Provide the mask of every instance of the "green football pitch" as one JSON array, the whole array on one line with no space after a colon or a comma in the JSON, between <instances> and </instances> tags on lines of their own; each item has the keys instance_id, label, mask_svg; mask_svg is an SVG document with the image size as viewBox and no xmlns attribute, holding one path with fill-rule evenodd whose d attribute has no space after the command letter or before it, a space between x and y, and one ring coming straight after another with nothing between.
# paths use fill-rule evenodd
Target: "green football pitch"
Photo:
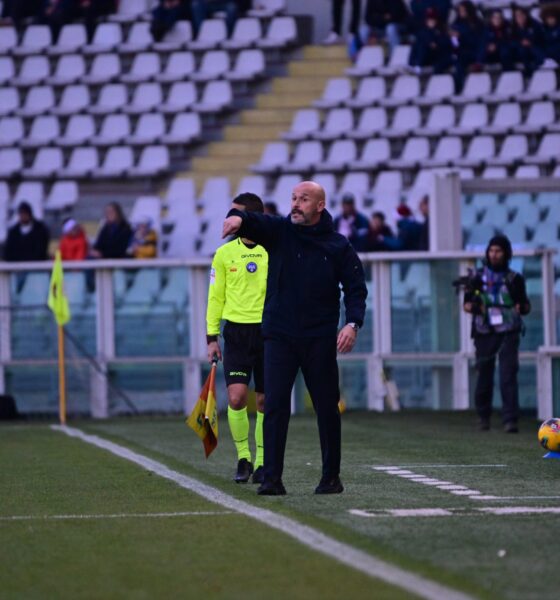
<instances>
[{"instance_id":1,"label":"green football pitch","mask_svg":"<svg viewBox=\"0 0 560 600\"><path fill-rule=\"evenodd\" d=\"M200 442L181 418L123 418L104 422L80 421L69 425L115 443L259 509L266 508L408 572L475 598L531 599L556 597L558 588L560 513L560 461L544 459L536 438L537 421L524 419L520 435L505 435L498 426L488 433L477 432L471 413L429 413L408 412L395 414L349 413L343 414L343 495L318 497L312 493L321 475L317 429L311 414L291 419L284 480L289 495L275 498L257 497L254 484L237 485L231 480L236 460L225 418L220 421L220 445L207 461ZM139 598L412 598L413 593L350 567L247 515L232 511L120 457L38 422L0 425L0 598Z\"/></svg>"}]
</instances>

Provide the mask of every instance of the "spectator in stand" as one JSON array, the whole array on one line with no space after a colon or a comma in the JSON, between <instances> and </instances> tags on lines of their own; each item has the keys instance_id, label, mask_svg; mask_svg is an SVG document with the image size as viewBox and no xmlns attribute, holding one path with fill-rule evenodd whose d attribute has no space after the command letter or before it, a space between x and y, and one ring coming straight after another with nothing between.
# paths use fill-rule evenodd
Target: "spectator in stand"
<instances>
[{"instance_id":1,"label":"spectator in stand","mask_svg":"<svg viewBox=\"0 0 560 600\"><path fill-rule=\"evenodd\" d=\"M386 223L386 218L384 213L380 211L376 211L372 215L370 223L367 247L367 251L383 251L389 249L385 243L385 239L391 239L395 237L390 227Z\"/></svg>"},{"instance_id":2,"label":"spectator in stand","mask_svg":"<svg viewBox=\"0 0 560 600\"><path fill-rule=\"evenodd\" d=\"M469 0L464 0L457 5L457 17L451 26L451 40L452 44L455 49L456 60L455 73L455 84L458 93L462 90L465 78L467 73L470 68L476 69L480 53L481 42L483 35L484 27L484 23L480 16L474 3Z\"/></svg>"},{"instance_id":3,"label":"spectator in stand","mask_svg":"<svg viewBox=\"0 0 560 600\"><path fill-rule=\"evenodd\" d=\"M436 10L440 18L442 23L446 24L448 21L452 3L451 0L411 0L410 5L411 16L410 21L410 29L414 32L416 32L423 28L426 20L426 12L431 9Z\"/></svg>"},{"instance_id":4,"label":"spectator in stand","mask_svg":"<svg viewBox=\"0 0 560 600\"><path fill-rule=\"evenodd\" d=\"M138 259L149 259L157 257L157 232L153 229L151 219L148 217L143 217L136 225L127 252L131 257Z\"/></svg>"},{"instance_id":5,"label":"spectator in stand","mask_svg":"<svg viewBox=\"0 0 560 600\"><path fill-rule=\"evenodd\" d=\"M364 42L375 43L379 40L387 39L389 47L391 53L401 40L401 34L405 32L410 15L407 6L403 0L368 0L366 6L365 21L368 31L367 38Z\"/></svg>"},{"instance_id":6,"label":"spectator in stand","mask_svg":"<svg viewBox=\"0 0 560 600\"><path fill-rule=\"evenodd\" d=\"M168 31L172 29L176 22L180 20L189 20L191 17L190 4L190 0L159 0L158 4L152 11L152 19L151 32L153 37L156 42L160 41Z\"/></svg>"},{"instance_id":7,"label":"spectator in stand","mask_svg":"<svg viewBox=\"0 0 560 600\"><path fill-rule=\"evenodd\" d=\"M60 242L60 250L62 260L72 261L79 260L85 260L88 256L88 241L84 231L77 221L71 218L64 220L62 228L62 236Z\"/></svg>"},{"instance_id":8,"label":"spectator in stand","mask_svg":"<svg viewBox=\"0 0 560 600\"><path fill-rule=\"evenodd\" d=\"M210 17L216 12L225 12L228 35L232 33L236 20L251 8L252 0L192 0L191 5L193 28L196 35L200 29L202 23L206 18Z\"/></svg>"},{"instance_id":9,"label":"spectator in stand","mask_svg":"<svg viewBox=\"0 0 560 600\"><path fill-rule=\"evenodd\" d=\"M264 205L264 214L274 216L280 216L278 210L277 206L275 202L265 202Z\"/></svg>"},{"instance_id":10,"label":"spectator in stand","mask_svg":"<svg viewBox=\"0 0 560 600\"><path fill-rule=\"evenodd\" d=\"M419 211L422 216L423 220L421 224L421 232L419 246L419 250L423 250L427 251L430 249L429 244L429 196L425 195L421 200L419 204Z\"/></svg>"},{"instance_id":11,"label":"spectator in stand","mask_svg":"<svg viewBox=\"0 0 560 600\"><path fill-rule=\"evenodd\" d=\"M542 8L541 17L543 25L543 33L545 57L555 60L560 66L560 5Z\"/></svg>"},{"instance_id":12,"label":"spectator in stand","mask_svg":"<svg viewBox=\"0 0 560 600\"><path fill-rule=\"evenodd\" d=\"M93 258L115 259L126 258L128 248L132 233L131 228L125 217L121 205L115 202L111 202L105 208L105 220L99 232L90 255Z\"/></svg>"},{"instance_id":13,"label":"spectator in stand","mask_svg":"<svg viewBox=\"0 0 560 600\"><path fill-rule=\"evenodd\" d=\"M38 17L39 23L48 25L51 29L53 41L57 40L61 28L72 21L74 8L72 0L43 0L42 6L39 12Z\"/></svg>"},{"instance_id":14,"label":"spectator in stand","mask_svg":"<svg viewBox=\"0 0 560 600\"><path fill-rule=\"evenodd\" d=\"M34 218L32 209L30 204L24 201L20 203L17 210L18 218L18 222L9 229L4 251L4 260L11 262L43 261L48 259L49 232L44 223Z\"/></svg>"},{"instance_id":15,"label":"spectator in stand","mask_svg":"<svg viewBox=\"0 0 560 600\"><path fill-rule=\"evenodd\" d=\"M369 223L367 218L356 210L354 196L347 192L342 199L342 213L334 219L334 230L347 238L356 251L365 251L367 244L369 232Z\"/></svg>"},{"instance_id":16,"label":"spectator in stand","mask_svg":"<svg viewBox=\"0 0 560 600\"><path fill-rule=\"evenodd\" d=\"M406 204L401 204L397 209L396 220L397 218L397 229L398 233L396 238L384 238L384 242L388 249L399 251L416 251L420 249L420 242L422 226L419 222L414 219L412 212Z\"/></svg>"},{"instance_id":17,"label":"spectator in stand","mask_svg":"<svg viewBox=\"0 0 560 600\"><path fill-rule=\"evenodd\" d=\"M510 23L505 19L501 10L493 10L490 16L489 22L485 28L480 49L480 53L478 62L484 64L500 64L504 70L513 70L513 64L511 30Z\"/></svg>"},{"instance_id":18,"label":"spectator in stand","mask_svg":"<svg viewBox=\"0 0 560 600\"><path fill-rule=\"evenodd\" d=\"M117 0L74 0L75 4L75 17L83 19L85 24L90 43L93 37L98 18L102 16L111 14L115 12L117 7Z\"/></svg>"},{"instance_id":19,"label":"spectator in stand","mask_svg":"<svg viewBox=\"0 0 560 600\"><path fill-rule=\"evenodd\" d=\"M334 45L342 42L342 34L343 12L345 0L331 0L332 13L332 28L324 42L325 45ZM361 0L351 0L352 13L349 28L349 36L350 42L357 38L359 32L359 28L361 15Z\"/></svg>"},{"instance_id":20,"label":"spectator in stand","mask_svg":"<svg viewBox=\"0 0 560 600\"><path fill-rule=\"evenodd\" d=\"M435 73L440 73L449 69L452 64L452 46L450 38L445 25L441 21L437 10L429 7L426 11L425 25L417 33L415 41L412 47L409 63L416 71L420 72L423 67L432 67Z\"/></svg>"},{"instance_id":21,"label":"spectator in stand","mask_svg":"<svg viewBox=\"0 0 560 600\"><path fill-rule=\"evenodd\" d=\"M25 19L38 16L42 10L43 0L3 0L2 5L2 19L10 19L17 29L21 29L22 23Z\"/></svg>"},{"instance_id":22,"label":"spectator in stand","mask_svg":"<svg viewBox=\"0 0 560 600\"><path fill-rule=\"evenodd\" d=\"M514 16L512 30L512 46L514 62L522 63L526 74L530 74L540 66L544 60L545 54L543 46L544 41L543 36L543 29L539 22L532 18L527 10L517 6L514 10Z\"/></svg>"}]
</instances>

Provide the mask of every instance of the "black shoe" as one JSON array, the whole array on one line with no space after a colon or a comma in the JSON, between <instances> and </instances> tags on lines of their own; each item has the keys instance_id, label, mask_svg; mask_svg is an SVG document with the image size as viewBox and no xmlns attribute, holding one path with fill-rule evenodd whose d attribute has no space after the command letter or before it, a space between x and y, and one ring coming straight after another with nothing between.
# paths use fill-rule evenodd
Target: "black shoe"
<instances>
[{"instance_id":1,"label":"black shoe","mask_svg":"<svg viewBox=\"0 0 560 600\"><path fill-rule=\"evenodd\" d=\"M315 494L339 494L343 492L344 488L339 477L335 476L336 477L323 477L318 485L315 490Z\"/></svg>"},{"instance_id":2,"label":"black shoe","mask_svg":"<svg viewBox=\"0 0 560 600\"><path fill-rule=\"evenodd\" d=\"M514 434L519 433L519 429L516 421L511 421L504 424L504 432Z\"/></svg>"},{"instance_id":3,"label":"black shoe","mask_svg":"<svg viewBox=\"0 0 560 600\"><path fill-rule=\"evenodd\" d=\"M237 471L233 480L237 483L247 483L249 480L253 471L253 466L251 462L246 459L240 459L238 462Z\"/></svg>"},{"instance_id":4,"label":"black shoe","mask_svg":"<svg viewBox=\"0 0 560 600\"><path fill-rule=\"evenodd\" d=\"M489 431L490 429L490 419L488 418L480 418L479 421L478 425L478 429L481 431Z\"/></svg>"},{"instance_id":5,"label":"black shoe","mask_svg":"<svg viewBox=\"0 0 560 600\"><path fill-rule=\"evenodd\" d=\"M275 481L264 481L259 487L257 491L257 495L275 496L286 495L286 491L281 480Z\"/></svg>"},{"instance_id":6,"label":"black shoe","mask_svg":"<svg viewBox=\"0 0 560 600\"><path fill-rule=\"evenodd\" d=\"M264 470L262 466L259 466L254 472L252 476L252 483L255 484L262 484L264 481Z\"/></svg>"}]
</instances>

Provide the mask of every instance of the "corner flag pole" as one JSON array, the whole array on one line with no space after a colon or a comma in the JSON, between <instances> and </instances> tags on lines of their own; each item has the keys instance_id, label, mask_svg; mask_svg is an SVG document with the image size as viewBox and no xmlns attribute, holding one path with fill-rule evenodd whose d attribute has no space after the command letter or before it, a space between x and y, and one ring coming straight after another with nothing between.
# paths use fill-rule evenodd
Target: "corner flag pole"
<instances>
[{"instance_id":1,"label":"corner flag pole","mask_svg":"<svg viewBox=\"0 0 560 600\"><path fill-rule=\"evenodd\" d=\"M64 330L63 325L57 325L58 333L58 364L59 386L59 420L61 425L66 425L66 390L65 367L64 335Z\"/></svg>"}]
</instances>

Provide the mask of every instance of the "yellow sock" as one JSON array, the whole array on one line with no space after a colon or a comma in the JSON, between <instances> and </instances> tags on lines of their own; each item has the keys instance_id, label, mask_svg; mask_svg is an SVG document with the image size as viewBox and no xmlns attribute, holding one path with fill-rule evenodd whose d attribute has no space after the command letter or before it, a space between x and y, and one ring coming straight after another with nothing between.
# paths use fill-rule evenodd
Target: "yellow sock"
<instances>
[{"instance_id":1,"label":"yellow sock","mask_svg":"<svg viewBox=\"0 0 560 600\"><path fill-rule=\"evenodd\" d=\"M256 446L255 469L256 469L264 464L264 457L263 434L263 429L264 413L257 411L256 415L255 438Z\"/></svg>"},{"instance_id":2,"label":"yellow sock","mask_svg":"<svg viewBox=\"0 0 560 600\"><path fill-rule=\"evenodd\" d=\"M249 421L246 407L239 410L235 410L228 406L228 421L233 440L237 450L238 461L244 458L251 462L251 456L248 439L249 437Z\"/></svg>"}]
</instances>

